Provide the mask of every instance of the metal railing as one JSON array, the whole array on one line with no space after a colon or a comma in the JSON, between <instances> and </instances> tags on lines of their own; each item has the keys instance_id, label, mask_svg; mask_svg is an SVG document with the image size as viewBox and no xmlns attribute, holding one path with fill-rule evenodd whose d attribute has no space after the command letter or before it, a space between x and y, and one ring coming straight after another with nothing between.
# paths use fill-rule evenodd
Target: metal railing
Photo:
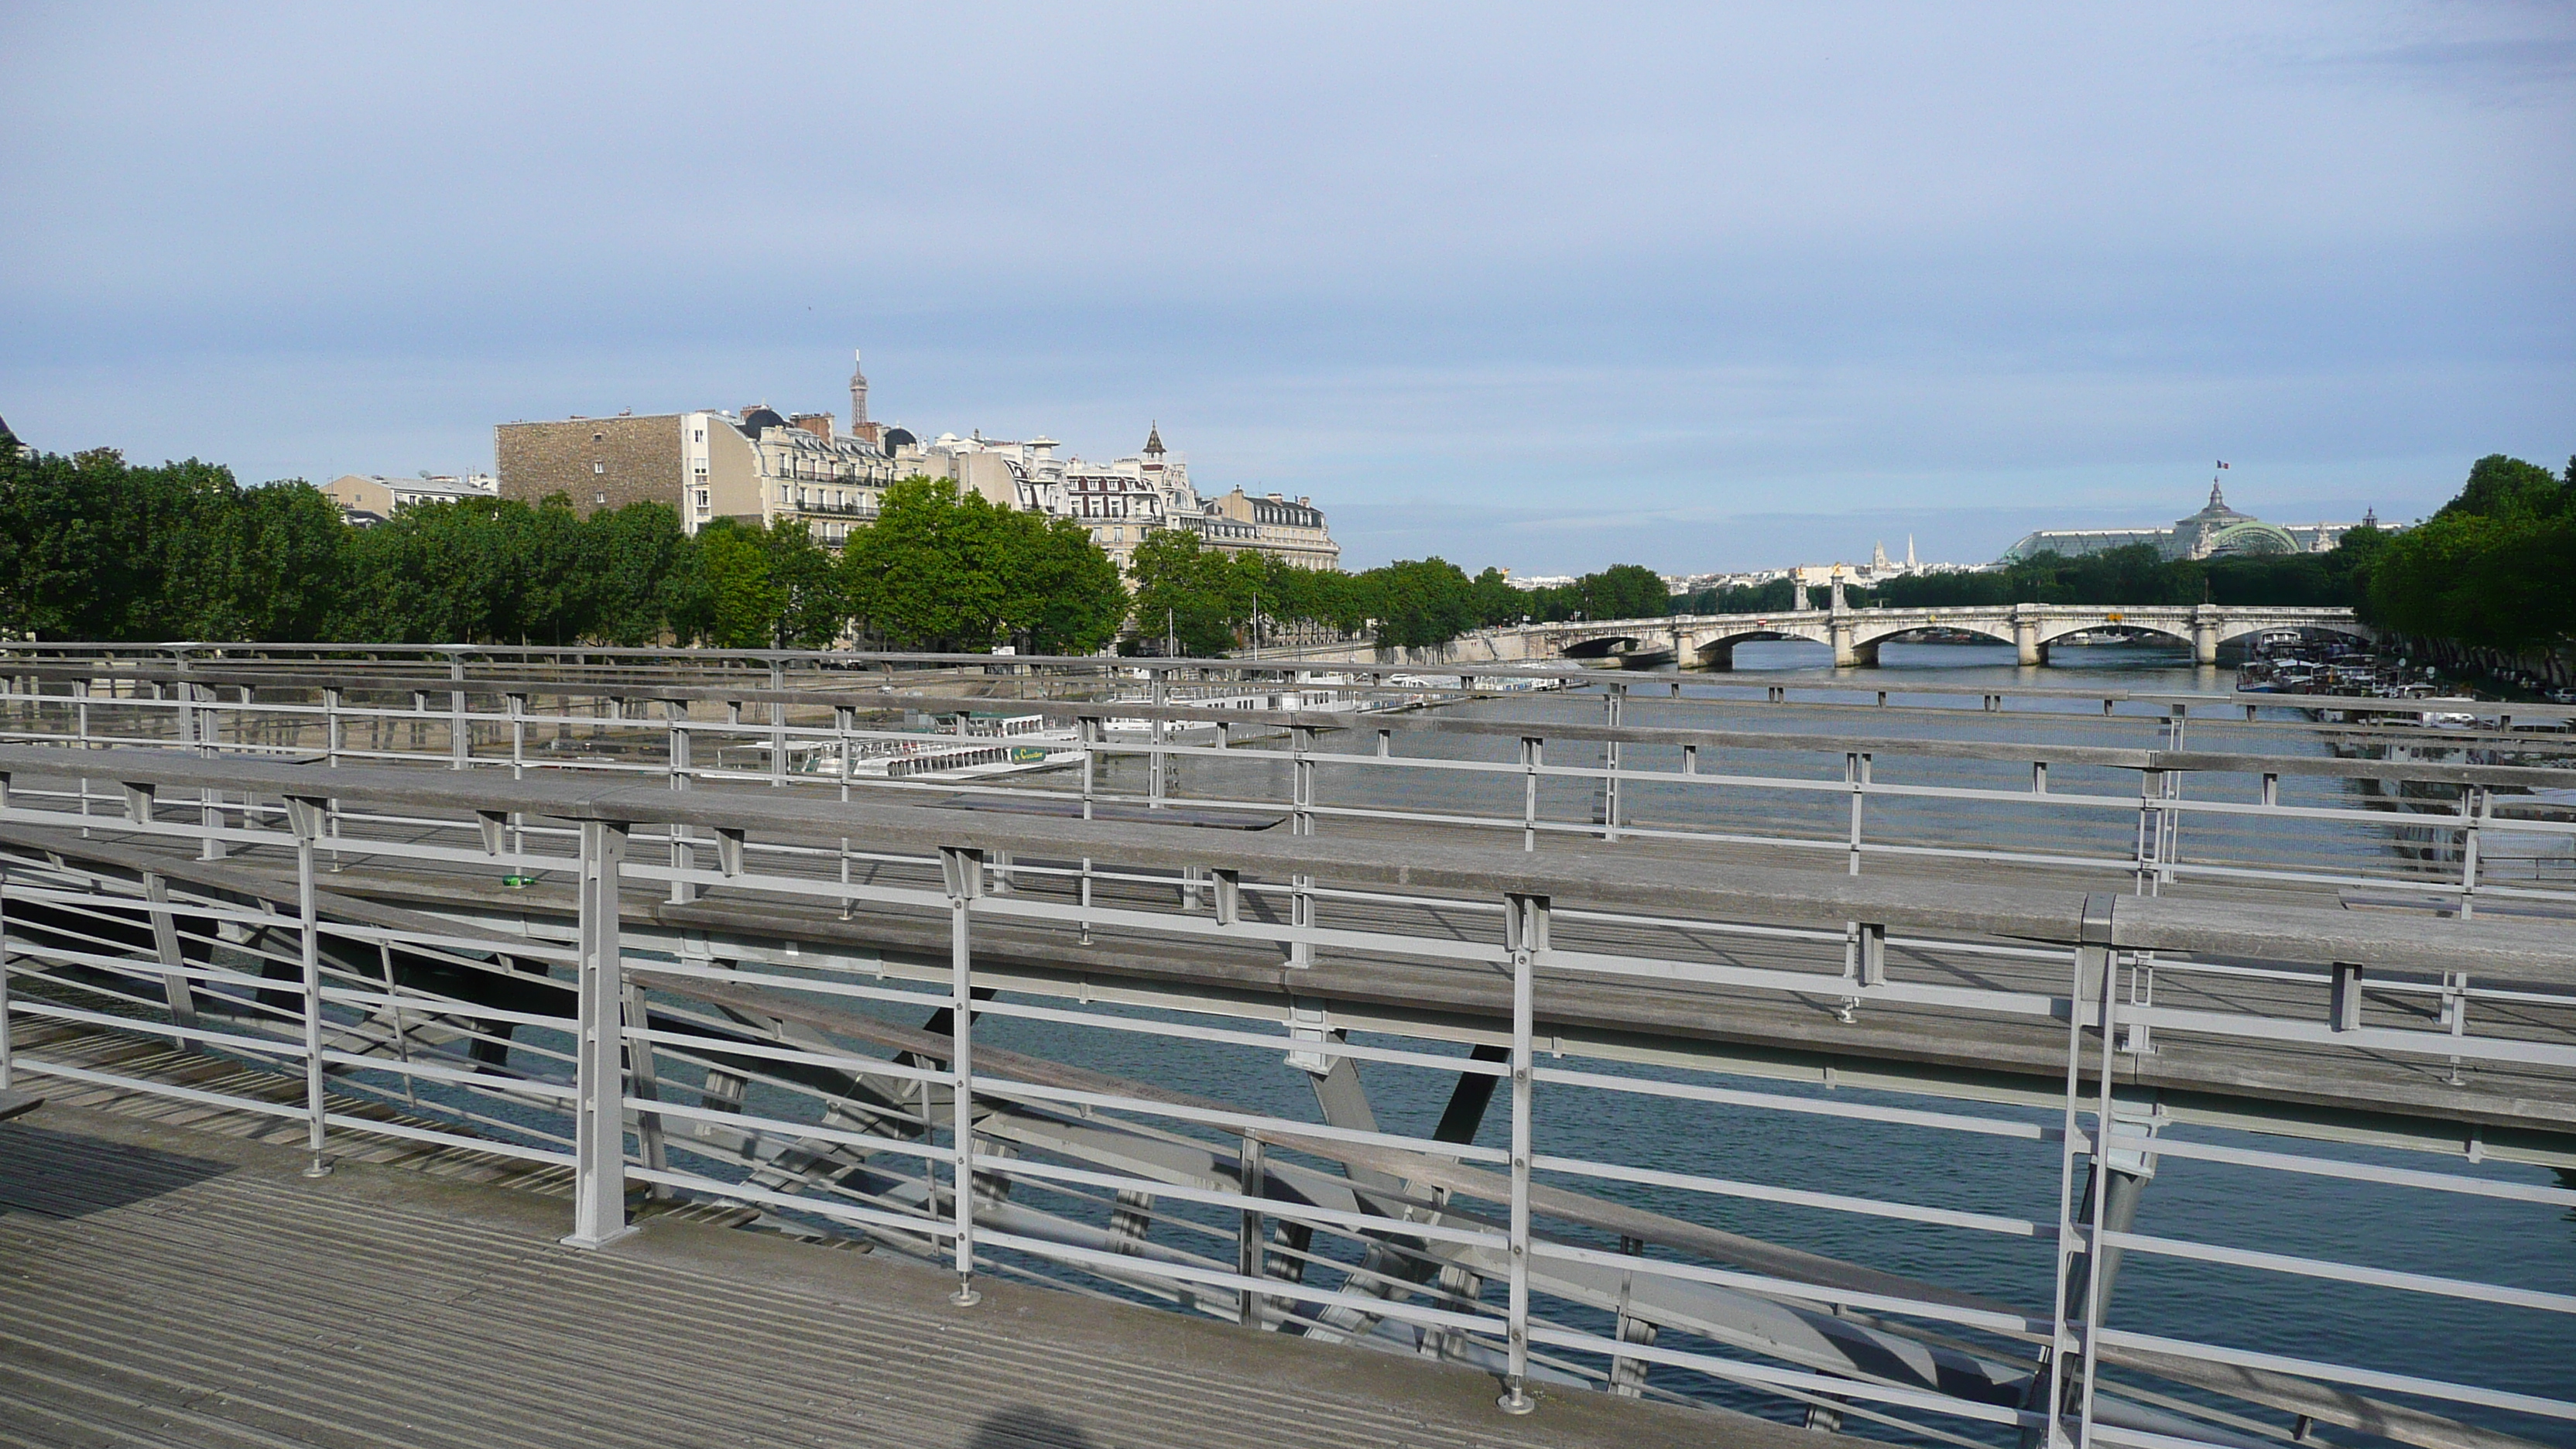
<instances>
[{"instance_id":1,"label":"metal railing","mask_svg":"<svg viewBox=\"0 0 2576 1449\"><path fill-rule=\"evenodd\" d=\"M2455 1063L2563 1084L2576 1073L2576 963L2563 933L2515 922L2407 919L1733 868L845 803L808 794L622 787L614 778L301 765L172 751L0 747L0 1070L303 1120L317 1170L338 1141L381 1135L557 1165L572 1175L572 1243L600 1247L624 1233L631 1190L732 1204L805 1232L852 1234L947 1265L971 1305L977 1275L1002 1273L1487 1367L1517 1412L1544 1381L1662 1397L1796 1406L1810 1421L1961 1443L2279 1443L2336 1422L2424 1444L2508 1443L2503 1429L2576 1423L2567 1397L2334 1359L2300 1344L2228 1342L2227 1325L2113 1321L2111 1289L2124 1258L2518 1316L2563 1345L2576 1294L2490 1279L2486 1255L2443 1274L2136 1228L2136 1202L2161 1162L2558 1210L2576 1190L2190 1135L2159 1102L2124 1093L2117 1044L2134 1027L2250 1059L2301 1051L2322 1090L2371 1089L2375 1062ZM1591 1059L1568 1017L1671 998L1753 1010L1841 1001L1943 1032L1962 1049L2039 1049L2063 1072L2051 1113L1798 1092L1688 1066ZM1871 1152L1916 1133L2025 1177L2032 1212L1979 1196L1758 1180L1692 1146L1729 1114L1751 1114ZM1024 964L1089 942L1139 942L1225 977L1262 960L1385 974L1369 1030L1355 1033L1291 987L1261 1008L1053 976ZM1966 1241L1998 1282L1944 1286L1719 1230L1726 1205L1862 1221L1902 1234L1908 1258ZM147 1037L301 1078L294 1098L209 1090L83 1062L82 1042ZM2363 990L2394 972L2514 980L2524 1008L2430 1025ZM1360 1068L1452 1084L1429 1133L1350 1108ZM2143 972L2261 973L2269 992L2222 1007L2147 1002ZM454 902L417 912L325 888L330 850ZM1312 1081L1324 1121L1294 1115L1250 1084L1260 1060ZM1854 969L1747 956L1747 941L1859 942ZM482 910L474 887L498 870L538 893ZM1664 1115L1655 1134L1587 1132L1642 1107ZM90 814L74 773L112 783L117 814ZM1068 1062L1076 1044L1149 1067L1117 1074ZM1892 967L1891 958L1985 963L1980 976ZM1498 1094L1504 1130L1478 1130Z\"/></svg>"},{"instance_id":2,"label":"metal railing","mask_svg":"<svg viewBox=\"0 0 2576 1449\"><path fill-rule=\"evenodd\" d=\"M1194 805L1289 812L1298 830L1419 828L1501 834L1535 851L1543 840L1600 839L1839 857L1848 871L1972 862L2116 878L2140 894L2186 885L2412 893L2367 904L2452 911L2576 908L2576 739L2502 735L2481 744L2415 731L2359 750L2301 735L2293 753L2272 738L2223 736L2176 701L2157 718L2119 717L2122 744L2064 738L2095 723L2081 716L2014 712L2013 729L2044 723L2057 738L1957 737L1961 719L1985 726L1997 712L1945 710L1938 733L1849 729L1846 715L1804 729L1655 723L1639 686L1599 680L1601 721L1496 716L1491 695L1472 716L1433 708L1459 692L1375 684L1219 677L1214 666L1156 668L1128 680L1100 668L892 684L816 680L790 686L780 657L718 658L734 682L673 662L572 679L466 669L461 654L445 679L330 663L142 668L97 661L26 666L0 697L0 738L105 747L154 744L358 763L432 763L461 768L555 769L658 778L672 785L763 783L1084 802L1084 807ZM1017 753L971 749L948 738L992 734L1009 717L1043 723ZM905 655L841 660L852 671L905 668Z\"/></svg>"}]
</instances>

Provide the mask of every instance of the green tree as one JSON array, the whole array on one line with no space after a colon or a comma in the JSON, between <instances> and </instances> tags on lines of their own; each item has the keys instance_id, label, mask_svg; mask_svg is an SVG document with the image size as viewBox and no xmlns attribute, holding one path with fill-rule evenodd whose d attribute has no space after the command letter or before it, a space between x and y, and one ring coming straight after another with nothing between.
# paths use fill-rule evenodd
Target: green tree
<instances>
[{"instance_id":1,"label":"green tree","mask_svg":"<svg viewBox=\"0 0 2576 1449\"><path fill-rule=\"evenodd\" d=\"M192 634L200 638L268 642L314 642L328 639L331 621L341 608L351 533L334 502L301 479L238 490L216 546L221 580Z\"/></svg>"},{"instance_id":2,"label":"green tree","mask_svg":"<svg viewBox=\"0 0 2576 1449\"><path fill-rule=\"evenodd\" d=\"M863 632L891 648L984 653L1004 643L1041 652L1091 652L1113 636L1128 606L1115 569L1081 524L1003 508L948 481L915 476L886 490L877 522L850 534L840 570L843 593Z\"/></svg>"},{"instance_id":3,"label":"green tree","mask_svg":"<svg viewBox=\"0 0 2576 1449\"><path fill-rule=\"evenodd\" d=\"M1619 619L1657 617L1670 613L1670 595L1659 573L1639 565L1623 563L1584 577L1577 583L1586 601L1588 616L1595 619Z\"/></svg>"},{"instance_id":4,"label":"green tree","mask_svg":"<svg viewBox=\"0 0 2576 1449\"><path fill-rule=\"evenodd\" d=\"M1481 627L1497 627L1517 624L1530 613L1528 591L1512 587L1502 570L1489 566L1478 574L1472 582L1475 616Z\"/></svg>"},{"instance_id":5,"label":"green tree","mask_svg":"<svg viewBox=\"0 0 2576 1449\"><path fill-rule=\"evenodd\" d=\"M664 504L641 502L593 513L585 522L583 569L590 581L592 630L599 641L631 648L659 643L667 633L678 633L689 613L690 593L698 572L695 542L685 534L676 511Z\"/></svg>"},{"instance_id":6,"label":"green tree","mask_svg":"<svg viewBox=\"0 0 2576 1449\"><path fill-rule=\"evenodd\" d=\"M1114 638L1129 611L1129 596L1116 566L1092 539L1089 529L1075 520L1016 513L1008 516L1000 559L1007 583L1004 610L1005 625L1019 648L1030 653L1079 655L1096 652Z\"/></svg>"},{"instance_id":7,"label":"green tree","mask_svg":"<svg viewBox=\"0 0 2576 1449\"><path fill-rule=\"evenodd\" d=\"M1368 572L1377 592L1378 643L1383 647L1428 647L1443 644L1475 628L1478 622L1475 586L1457 566L1435 556L1420 561L1399 561Z\"/></svg>"},{"instance_id":8,"label":"green tree","mask_svg":"<svg viewBox=\"0 0 2576 1449\"><path fill-rule=\"evenodd\" d=\"M995 644L1004 603L1003 583L987 564L994 543L993 506L979 495L961 494L954 481L916 476L893 484L883 495L879 520L847 537L841 567L844 596L865 629L887 648L983 652Z\"/></svg>"},{"instance_id":9,"label":"green tree","mask_svg":"<svg viewBox=\"0 0 2576 1449\"><path fill-rule=\"evenodd\" d=\"M790 603L788 586L773 577L767 530L747 528L729 519L717 519L700 531L697 551L702 595L700 636L705 643L722 649L758 649L775 647L780 622Z\"/></svg>"},{"instance_id":10,"label":"green tree","mask_svg":"<svg viewBox=\"0 0 2576 1449\"><path fill-rule=\"evenodd\" d=\"M1136 548L1129 565L1134 584L1133 607L1138 637L1155 653L1163 652L1167 639L1175 640L1182 656L1217 657L1236 647L1238 626L1250 618L1253 586L1260 578L1257 568L1240 568L1228 554L1206 547L1197 533L1169 528L1154 534Z\"/></svg>"},{"instance_id":11,"label":"green tree","mask_svg":"<svg viewBox=\"0 0 2576 1449\"><path fill-rule=\"evenodd\" d=\"M222 616L228 560L222 555L237 490L230 470L193 460L150 467L131 466L113 449L94 449L68 458L9 447L0 461L0 535L5 535L6 612L21 634L58 639L128 640L181 637Z\"/></svg>"}]
</instances>

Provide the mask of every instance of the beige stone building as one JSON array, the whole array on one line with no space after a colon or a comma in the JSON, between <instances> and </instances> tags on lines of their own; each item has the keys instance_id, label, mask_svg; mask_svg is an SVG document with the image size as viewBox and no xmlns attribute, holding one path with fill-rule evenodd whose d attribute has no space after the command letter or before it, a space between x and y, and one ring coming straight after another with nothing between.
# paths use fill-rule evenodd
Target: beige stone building
<instances>
[{"instance_id":1,"label":"beige stone building","mask_svg":"<svg viewBox=\"0 0 2576 1449\"><path fill-rule=\"evenodd\" d=\"M1253 497L1239 487L1205 504L1205 516L1211 521L1223 520L1250 530L1245 541L1211 536L1208 541L1215 546L1268 553L1303 568L1339 569L1340 550L1329 534L1324 514L1303 496L1292 501L1275 492Z\"/></svg>"}]
</instances>

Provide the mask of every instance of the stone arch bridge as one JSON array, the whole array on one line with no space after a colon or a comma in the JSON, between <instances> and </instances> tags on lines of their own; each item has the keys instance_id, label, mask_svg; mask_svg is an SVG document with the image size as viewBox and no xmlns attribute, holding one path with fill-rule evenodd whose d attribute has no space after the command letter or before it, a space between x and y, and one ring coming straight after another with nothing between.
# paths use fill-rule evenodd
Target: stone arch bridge
<instances>
[{"instance_id":1,"label":"stone arch bridge","mask_svg":"<svg viewBox=\"0 0 2576 1449\"><path fill-rule=\"evenodd\" d=\"M1494 631L1495 658L1658 658L1669 651L1685 668L1731 669L1735 645L1756 640L1804 639L1831 647L1836 667L1875 666L1882 643L1940 631L1972 634L2015 646L2022 666L2046 664L2051 644L2072 635L2104 630L2161 635L2191 646L2197 664L2214 664L2221 644L2274 630L2325 630L2372 642L2378 633L2347 608L2247 607L2204 605L2087 606L2022 604L1987 606L1802 610L1758 615L1692 615L1627 620L1565 622Z\"/></svg>"}]
</instances>

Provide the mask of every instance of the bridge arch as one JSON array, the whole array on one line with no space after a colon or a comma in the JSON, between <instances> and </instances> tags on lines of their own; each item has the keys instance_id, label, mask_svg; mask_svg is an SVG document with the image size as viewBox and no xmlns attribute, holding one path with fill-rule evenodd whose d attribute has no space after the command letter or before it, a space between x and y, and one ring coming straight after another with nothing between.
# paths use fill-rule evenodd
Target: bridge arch
<instances>
[{"instance_id":1,"label":"bridge arch","mask_svg":"<svg viewBox=\"0 0 2576 1449\"><path fill-rule=\"evenodd\" d=\"M2366 644L2375 644L2379 638L2378 630L2352 619L2297 619L2233 620L2220 624L2216 631L2216 641L2222 643L2279 630L2332 633Z\"/></svg>"},{"instance_id":2,"label":"bridge arch","mask_svg":"<svg viewBox=\"0 0 2576 1449\"><path fill-rule=\"evenodd\" d=\"M1563 644L1559 650L1561 657L1572 659L1605 658L1631 651L1645 641L1637 635L1621 633L1588 637Z\"/></svg>"},{"instance_id":3,"label":"bridge arch","mask_svg":"<svg viewBox=\"0 0 2576 1449\"><path fill-rule=\"evenodd\" d=\"M1735 646L1748 642L1793 641L1832 646L1831 637L1823 628L1762 621L1745 627L1705 629L1686 632L1683 639L1686 655L1696 667L1717 671L1732 670Z\"/></svg>"},{"instance_id":4,"label":"bridge arch","mask_svg":"<svg viewBox=\"0 0 2576 1449\"><path fill-rule=\"evenodd\" d=\"M2195 648L2193 625L2186 619L2177 623L2140 621L2122 617L2105 621L2080 619L2056 621L2043 625L2037 632L2036 642L2043 647L2076 634L2109 630L2152 636L2167 641L2184 650Z\"/></svg>"},{"instance_id":5,"label":"bridge arch","mask_svg":"<svg viewBox=\"0 0 2576 1449\"><path fill-rule=\"evenodd\" d=\"M1853 629L1853 644L1858 645L1875 645L1887 642L1902 642L1909 636L1936 631L1969 633L2008 647L2015 642L2009 624L1997 626L1970 619L1917 618L1912 620L1893 620L1874 625L1859 625Z\"/></svg>"}]
</instances>

